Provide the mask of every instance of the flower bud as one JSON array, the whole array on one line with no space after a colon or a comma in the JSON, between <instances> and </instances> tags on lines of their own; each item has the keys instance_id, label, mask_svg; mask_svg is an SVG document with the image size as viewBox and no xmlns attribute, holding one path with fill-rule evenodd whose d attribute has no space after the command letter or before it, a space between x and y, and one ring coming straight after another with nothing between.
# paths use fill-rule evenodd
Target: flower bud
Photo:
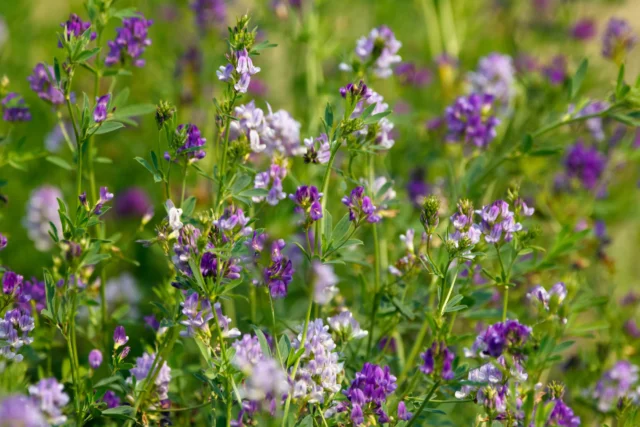
<instances>
[{"instance_id":1,"label":"flower bud","mask_svg":"<svg viewBox=\"0 0 640 427\"><path fill-rule=\"evenodd\" d=\"M176 108L168 101L160 101L157 107L156 112L155 119L159 130L163 128L164 124L168 121L172 119L176 112Z\"/></svg>"},{"instance_id":2,"label":"flower bud","mask_svg":"<svg viewBox=\"0 0 640 427\"><path fill-rule=\"evenodd\" d=\"M423 226L428 235L432 234L439 223L439 215L440 201L437 196L431 195L424 201L423 205L420 219Z\"/></svg>"}]
</instances>

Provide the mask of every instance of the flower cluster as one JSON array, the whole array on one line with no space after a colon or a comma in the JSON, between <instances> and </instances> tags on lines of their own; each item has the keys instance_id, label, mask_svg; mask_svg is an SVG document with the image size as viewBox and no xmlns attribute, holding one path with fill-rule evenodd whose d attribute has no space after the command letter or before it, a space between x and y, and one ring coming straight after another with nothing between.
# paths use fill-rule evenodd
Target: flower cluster
<instances>
[{"instance_id":1,"label":"flower cluster","mask_svg":"<svg viewBox=\"0 0 640 427\"><path fill-rule=\"evenodd\" d=\"M536 286L532 291L527 294L527 298L531 300L537 300L543 306L545 310L550 311L548 310L554 311L563 302L567 295L567 290L565 285L563 282L559 282L554 284L549 291L540 285Z\"/></svg>"},{"instance_id":2,"label":"flower cluster","mask_svg":"<svg viewBox=\"0 0 640 427\"><path fill-rule=\"evenodd\" d=\"M176 161L180 158L184 158L188 162L192 163L202 159L206 156L206 152L202 149L206 144L206 139L202 137L199 129L196 125L190 124L183 124L178 126L172 143L173 153L166 152L164 156L167 161Z\"/></svg>"},{"instance_id":3,"label":"flower cluster","mask_svg":"<svg viewBox=\"0 0 640 427\"><path fill-rule=\"evenodd\" d=\"M465 355L468 357L478 356L483 357L489 356L497 358L506 352L518 355L522 353L524 344L526 343L531 335L532 331L531 327L522 324L516 320L507 319L506 321L493 324L488 327L477 336L470 351L465 348Z\"/></svg>"},{"instance_id":4,"label":"flower cluster","mask_svg":"<svg viewBox=\"0 0 640 427\"><path fill-rule=\"evenodd\" d=\"M501 121L491 114L493 108L494 96L489 94L482 94L474 93L470 95L459 97L452 106L447 107L445 114L448 131L447 138L451 141L461 141L466 143L470 143L476 147L485 148L497 136L496 127Z\"/></svg>"},{"instance_id":5,"label":"flower cluster","mask_svg":"<svg viewBox=\"0 0 640 427\"><path fill-rule=\"evenodd\" d=\"M606 166L607 158L594 147L588 147L582 141L578 141L573 146L569 148L564 162L565 166L566 174L568 178L576 178L584 188L591 190L596 187L603 173Z\"/></svg>"},{"instance_id":6,"label":"flower cluster","mask_svg":"<svg viewBox=\"0 0 640 427\"><path fill-rule=\"evenodd\" d=\"M373 63L372 68L375 75L381 78L389 78L393 73L393 66L401 62L401 58L397 53L403 44L396 39L392 30L385 25L372 29L368 36L359 38L356 45L355 53L359 60L364 64Z\"/></svg>"},{"instance_id":7,"label":"flower cluster","mask_svg":"<svg viewBox=\"0 0 640 427\"><path fill-rule=\"evenodd\" d=\"M286 198L286 194L283 190L282 182L287 177L287 163L285 158L280 164L275 162L272 163L267 171L257 173L254 180L254 187L257 189L263 189L268 191L266 196L255 196L251 198L255 202L260 202L264 200L270 205L275 206L282 200Z\"/></svg>"},{"instance_id":8,"label":"flower cluster","mask_svg":"<svg viewBox=\"0 0 640 427\"><path fill-rule=\"evenodd\" d=\"M125 65L129 60L136 67L144 67L145 61L141 57L147 47L151 45L151 40L148 36L148 30L154 21L146 19L140 12L137 16L131 17L123 19L122 24L124 26L118 28L115 40L108 42L109 51L105 59L105 66Z\"/></svg>"},{"instance_id":9,"label":"flower cluster","mask_svg":"<svg viewBox=\"0 0 640 427\"><path fill-rule=\"evenodd\" d=\"M383 406L387 398L397 389L396 377L391 374L388 366L382 367L366 362L361 371L356 373L355 377L350 386L344 393L349 401L338 403L336 407L331 409L329 414L334 413L348 412L351 422L357 426L363 424L366 417L371 416L377 417L379 423L384 424L390 421L388 414L384 411Z\"/></svg>"},{"instance_id":10,"label":"flower cluster","mask_svg":"<svg viewBox=\"0 0 640 427\"><path fill-rule=\"evenodd\" d=\"M251 77L262 70L258 67L254 66L247 49L243 48L242 50L236 51L233 61L236 65L235 66L230 62L225 66L221 66L217 72L218 79L221 81L232 83L235 90L239 93L246 93L249 87L251 81Z\"/></svg>"},{"instance_id":11,"label":"flower cluster","mask_svg":"<svg viewBox=\"0 0 640 427\"><path fill-rule=\"evenodd\" d=\"M596 400L597 408L603 412L608 412L615 408L619 400L624 397L630 398L637 403L640 402L639 374L640 368L626 360L615 362L614 366L603 374L592 393L592 397Z\"/></svg>"},{"instance_id":12,"label":"flower cluster","mask_svg":"<svg viewBox=\"0 0 640 427\"><path fill-rule=\"evenodd\" d=\"M377 208L373 204L369 196L366 196L364 187L358 186L352 190L349 196L344 196L342 199L342 203L349 208L349 217L350 221L354 222L357 228L364 220L370 223L377 223L382 219L376 212Z\"/></svg>"},{"instance_id":13,"label":"flower cluster","mask_svg":"<svg viewBox=\"0 0 640 427\"><path fill-rule=\"evenodd\" d=\"M67 39L71 39L73 37L78 38L88 30L91 26L91 22L82 20L77 14L71 13L68 20L60 24L61 27L65 29ZM90 39L91 41L95 40L97 36L96 32L92 32L90 35ZM63 41L59 41L58 47L63 47L62 42Z\"/></svg>"},{"instance_id":14,"label":"flower cluster","mask_svg":"<svg viewBox=\"0 0 640 427\"><path fill-rule=\"evenodd\" d=\"M319 193L317 187L313 186L307 186L303 185L303 186L298 187L295 193L289 196L292 201L296 204L295 211L300 214L304 215L304 220L305 228L308 228L312 223L321 219L323 215L320 201L322 197L322 193Z\"/></svg>"},{"instance_id":15,"label":"flower cluster","mask_svg":"<svg viewBox=\"0 0 640 427\"><path fill-rule=\"evenodd\" d=\"M31 344L34 339L28 335L35 327L34 318L30 316L28 311L24 311L20 309L12 309L5 313L4 318L0 318L0 338L3 342L0 348L0 357L18 362L23 361L23 356L18 353L23 346ZM5 288L5 281L3 277L3 288Z\"/></svg>"},{"instance_id":16,"label":"flower cluster","mask_svg":"<svg viewBox=\"0 0 640 427\"><path fill-rule=\"evenodd\" d=\"M37 94L39 98L52 104L57 105L64 103L64 95L61 90L57 87L57 83L53 80L55 75L53 67L40 63L35 66L35 67L31 76L27 78L30 84L31 89Z\"/></svg>"},{"instance_id":17,"label":"flower cluster","mask_svg":"<svg viewBox=\"0 0 640 427\"><path fill-rule=\"evenodd\" d=\"M453 363L455 355L451 349L447 346L445 342L440 342L434 341L431 347L430 347L421 355L423 362L419 369L426 375L436 375L445 380L451 380L454 378Z\"/></svg>"},{"instance_id":18,"label":"flower cluster","mask_svg":"<svg viewBox=\"0 0 640 427\"><path fill-rule=\"evenodd\" d=\"M27 231L29 237L34 243L37 250L46 251L53 247L53 242L48 233L50 229L50 222L54 224L58 230L63 229L58 214L58 200L62 200L63 196L61 191L56 187L47 185L37 188L32 191L28 202L26 215L23 220L23 224Z\"/></svg>"},{"instance_id":19,"label":"flower cluster","mask_svg":"<svg viewBox=\"0 0 640 427\"><path fill-rule=\"evenodd\" d=\"M304 347L300 366L293 381L293 397L307 400L312 403L323 403L325 399L325 394L337 393L340 389L339 377L343 371L343 365L339 360L338 354L335 350L336 346L329 332L329 326L323 324L322 318L310 321L307 330L306 337L303 344L303 331L300 331L296 339L292 344L296 348Z\"/></svg>"},{"instance_id":20,"label":"flower cluster","mask_svg":"<svg viewBox=\"0 0 640 427\"><path fill-rule=\"evenodd\" d=\"M306 150L304 154L304 159L305 163L325 164L329 162L331 154L329 139L326 133L322 133L318 138L312 138L312 137L304 139L304 143Z\"/></svg>"},{"instance_id":21,"label":"flower cluster","mask_svg":"<svg viewBox=\"0 0 640 427\"><path fill-rule=\"evenodd\" d=\"M268 287L272 298L284 298L287 294L289 285L293 278L294 271L291 260L282 254L282 251L286 245L283 239L272 242L271 261L269 266L264 269L263 274L264 283Z\"/></svg>"},{"instance_id":22,"label":"flower cluster","mask_svg":"<svg viewBox=\"0 0 640 427\"><path fill-rule=\"evenodd\" d=\"M633 48L638 41L638 36L634 33L633 29L625 19L611 18L608 23L603 38L602 51L602 55L617 62L621 62L626 54L633 49Z\"/></svg>"},{"instance_id":23,"label":"flower cluster","mask_svg":"<svg viewBox=\"0 0 640 427\"><path fill-rule=\"evenodd\" d=\"M14 122L31 121L31 114L28 106L23 97L16 93L13 92L6 95L1 102L3 114L3 120L10 122Z\"/></svg>"},{"instance_id":24,"label":"flower cluster","mask_svg":"<svg viewBox=\"0 0 640 427\"><path fill-rule=\"evenodd\" d=\"M29 387L29 393L33 401L38 407L50 425L62 425L67 421L67 417L63 414L63 410L70 400L68 395L63 391L65 387L52 377L40 380L37 384Z\"/></svg>"},{"instance_id":25,"label":"flower cluster","mask_svg":"<svg viewBox=\"0 0 640 427\"><path fill-rule=\"evenodd\" d=\"M168 399L169 384L171 380L171 369L165 361L163 361L154 381L154 393L160 401ZM130 370L132 376L127 380L131 383L131 378L135 378L138 383L148 377L157 355L147 353L145 352L142 357L136 358L136 366Z\"/></svg>"},{"instance_id":26,"label":"flower cluster","mask_svg":"<svg viewBox=\"0 0 640 427\"><path fill-rule=\"evenodd\" d=\"M513 60L510 56L497 53L494 52L480 59L477 71L469 73L468 77L472 93L481 93L491 95L504 106L509 105L515 93L515 69L513 64Z\"/></svg>"},{"instance_id":27,"label":"flower cluster","mask_svg":"<svg viewBox=\"0 0 640 427\"><path fill-rule=\"evenodd\" d=\"M342 342L347 342L356 339L360 339L365 337L368 335L368 331L361 329L359 322L355 319L350 311L345 310L334 316L329 318L327 322L333 333L334 333L339 337Z\"/></svg>"}]
</instances>

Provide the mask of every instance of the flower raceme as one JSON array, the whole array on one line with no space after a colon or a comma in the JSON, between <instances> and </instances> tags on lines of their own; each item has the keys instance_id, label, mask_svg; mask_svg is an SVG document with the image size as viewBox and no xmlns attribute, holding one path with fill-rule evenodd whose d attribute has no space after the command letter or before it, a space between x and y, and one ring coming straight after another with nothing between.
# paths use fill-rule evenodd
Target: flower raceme
<instances>
[{"instance_id":1,"label":"flower raceme","mask_svg":"<svg viewBox=\"0 0 640 427\"><path fill-rule=\"evenodd\" d=\"M373 204L369 196L366 196L364 187L358 186L352 190L349 196L344 196L342 199L342 203L349 208L349 219L354 223L356 227L360 225L365 220L370 223L377 223L382 219L376 212L377 208Z\"/></svg>"}]
</instances>

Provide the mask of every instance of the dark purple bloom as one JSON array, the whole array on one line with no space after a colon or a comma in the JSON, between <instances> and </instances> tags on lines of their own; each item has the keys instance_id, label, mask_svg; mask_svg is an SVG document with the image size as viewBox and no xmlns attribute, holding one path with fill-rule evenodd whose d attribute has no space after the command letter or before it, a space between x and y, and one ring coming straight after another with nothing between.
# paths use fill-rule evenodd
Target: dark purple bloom
<instances>
[{"instance_id":1,"label":"dark purple bloom","mask_svg":"<svg viewBox=\"0 0 640 427\"><path fill-rule=\"evenodd\" d=\"M206 152L198 148L203 147L206 143L206 139L201 137L201 134L198 127L192 124L183 124L178 127L176 133L180 145L177 148L176 155L183 155L190 161L194 162L203 158L206 156Z\"/></svg>"},{"instance_id":2,"label":"dark purple bloom","mask_svg":"<svg viewBox=\"0 0 640 427\"><path fill-rule=\"evenodd\" d=\"M98 369L101 365L103 360L103 356L100 350L96 349L92 349L88 356L88 358L89 364L92 369Z\"/></svg>"},{"instance_id":3,"label":"dark purple bloom","mask_svg":"<svg viewBox=\"0 0 640 427\"><path fill-rule=\"evenodd\" d=\"M2 100L3 120L10 122L27 121L31 121L31 114L28 106L23 97L16 93L11 92Z\"/></svg>"},{"instance_id":4,"label":"dark purple bloom","mask_svg":"<svg viewBox=\"0 0 640 427\"><path fill-rule=\"evenodd\" d=\"M290 195L290 199L294 201L296 205L295 212L305 214L305 226L308 227L312 223L322 218L322 208L320 202L322 195L315 186L307 186L303 185L298 187L295 193Z\"/></svg>"},{"instance_id":5,"label":"dark purple bloom","mask_svg":"<svg viewBox=\"0 0 640 427\"><path fill-rule=\"evenodd\" d=\"M556 86L560 85L564 82L567 77L567 61L564 55L560 55L554 56L549 64L544 66L541 71L543 75L547 77L551 85Z\"/></svg>"},{"instance_id":6,"label":"dark purple bloom","mask_svg":"<svg viewBox=\"0 0 640 427\"><path fill-rule=\"evenodd\" d=\"M284 298L287 294L289 284L292 280L294 271L291 260L284 256L281 251L285 246L284 240L280 239L272 243L271 262L270 266L264 269L263 276L265 283L269 288L272 298Z\"/></svg>"},{"instance_id":7,"label":"dark purple bloom","mask_svg":"<svg viewBox=\"0 0 640 427\"><path fill-rule=\"evenodd\" d=\"M423 362L419 369L425 374L428 375L434 374L438 370L437 375L442 377L445 380L450 380L454 378L454 373L452 367L453 362L455 358L455 354L447 347L445 342L434 342L431 347L421 355Z\"/></svg>"},{"instance_id":8,"label":"dark purple bloom","mask_svg":"<svg viewBox=\"0 0 640 427\"><path fill-rule=\"evenodd\" d=\"M532 332L531 328L518 322L517 320L508 320L504 322L499 322L491 325L480 334L476 339L471 350L471 355L482 354L498 358L505 352L511 352L518 354L522 351L522 347L528 340Z\"/></svg>"},{"instance_id":9,"label":"dark purple bloom","mask_svg":"<svg viewBox=\"0 0 640 427\"><path fill-rule=\"evenodd\" d=\"M571 29L571 33L572 37L578 40L583 41L589 40L595 36L597 31L596 25L596 21L594 19L586 18L580 20L575 23Z\"/></svg>"},{"instance_id":10,"label":"dark purple bloom","mask_svg":"<svg viewBox=\"0 0 640 427\"><path fill-rule=\"evenodd\" d=\"M602 154L594 147L586 147L580 139L575 145L570 148L565 159L565 167L567 176L571 178L577 178L586 189L591 189L595 188L606 166L606 157Z\"/></svg>"},{"instance_id":11,"label":"dark purple bloom","mask_svg":"<svg viewBox=\"0 0 640 427\"><path fill-rule=\"evenodd\" d=\"M64 103L64 94L57 86L57 84L54 79L54 68L50 66L47 67L44 63L39 63L34 67L32 75L26 78L30 84L31 89L37 94L39 98L56 105Z\"/></svg>"},{"instance_id":12,"label":"dark purple bloom","mask_svg":"<svg viewBox=\"0 0 640 427\"><path fill-rule=\"evenodd\" d=\"M111 94L107 94L100 97L96 98L96 105L93 114L94 121L97 123L100 123L106 120L108 112L108 106L111 98Z\"/></svg>"},{"instance_id":13,"label":"dark purple bloom","mask_svg":"<svg viewBox=\"0 0 640 427\"><path fill-rule=\"evenodd\" d=\"M45 283L35 278L35 277L30 280L24 281L21 287L21 294L18 301L19 306L23 311L27 313L32 311L32 303L35 307L36 312L40 313L46 306L46 298Z\"/></svg>"},{"instance_id":14,"label":"dark purple bloom","mask_svg":"<svg viewBox=\"0 0 640 427\"><path fill-rule=\"evenodd\" d=\"M419 206L422 204L423 200L429 193L429 186L425 179L425 174L424 170L420 168L416 168L411 172L409 180L406 187L408 195L410 200L415 206Z\"/></svg>"},{"instance_id":15,"label":"dark purple bloom","mask_svg":"<svg viewBox=\"0 0 640 427\"><path fill-rule=\"evenodd\" d=\"M100 215L103 213L103 209L104 205L112 200L114 196L113 193L108 192L108 188L106 187L101 187L100 190L100 196L92 212L96 215Z\"/></svg>"},{"instance_id":16,"label":"dark purple bloom","mask_svg":"<svg viewBox=\"0 0 640 427\"><path fill-rule=\"evenodd\" d=\"M469 143L482 148L486 147L496 137L496 126L501 122L495 116L491 115L494 99L492 95L475 93L468 96L459 97L452 106L447 107L445 114L447 123L448 133L447 138L452 141L461 141Z\"/></svg>"},{"instance_id":17,"label":"dark purple bloom","mask_svg":"<svg viewBox=\"0 0 640 427\"><path fill-rule=\"evenodd\" d=\"M130 187L118 193L115 198L114 207L116 214L121 217L142 217L150 213L152 209L152 205L149 196L145 190L139 187Z\"/></svg>"},{"instance_id":18,"label":"dark purple bloom","mask_svg":"<svg viewBox=\"0 0 640 427\"><path fill-rule=\"evenodd\" d=\"M129 338L126 334L125 328L122 326L117 326L115 329L113 337L114 341L114 348L116 349L124 345L128 342Z\"/></svg>"},{"instance_id":19,"label":"dark purple bloom","mask_svg":"<svg viewBox=\"0 0 640 427\"><path fill-rule=\"evenodd\" d=\"M120 406L120 398L113 391L109 390L103 395L102 400L107 406L107 408L114 408L118 406Z\"/></svg>"},{"instance_id":20,"label":"dark purple bloom","mask_svg":"<svg viewBox=\"0 0 640 427\"><path fill-rule=\"evenodd\" d=\"M87 31L91 26L91 21L83 21L76 13L71 13L67 21L60 24L60 26L66 29L66 35L67 39L71 39L73 37L79 37ZM97 36L96 32L92 32L90 35L90 40L93 41ZM63 47L61 41L58 42L58 47Z\"/></svg>"},{"instance_id":21,"label":"dark purple bloom","mask_svg":"<svg viewBox=\"0 0 640 427\"><path fill-rule=\"evenodd\" d=\"M23 281L23 276L19 275L14 272L10 271L6 271L2 279L3 293L7 295L12 295L16 292L21 293L21 288Z\"/></svg>"},{"instance_id":22,"label":"dark purple bloom","mask_svg":"<svg viewBox=\"0 0 640 427\"><path fill-rule=\"evenodd\" d=\"M193 10L197 25L199 29L203 33L210 29L215 24L224 25L226 18L226 8L224 0L194 0L191 5Z\"/></svg>"},{"instance_id":23,"label":"dark purple bloom","mask_svg":"<svg viewBox=\"0 0 640 427\"><path fill-rule=\"evenodd\" d=\"M349 196L344 196L341 202L349 208L349 215L350 221L354 221L357 227L364 220L370 223L377 223L382 219L376 212L377 208L373 204L369 196L364 196L364 187L358 186L352 190Z\"/></svg>"},{"instance_id":24,"label":"dark purple bloom","mask_svg":"<svg viewBox=\"0 0 640 427\"><path fill-rule=\"evenodd\" d=\"M364 99L368 98L371 94L371 92L368 88L366 84L361 80L360 80L359 84L348 83L346 86L340 88L339 92L343 98L347 98L348 94L354 100Z\"/></svg>"},{"instance_id":25,"label":"dark purple bloom","mask_svg":"<svg viewBox=\"0 0 640 427\"><path fill-rule=\"evenodd\" d=\"M389 418L382 408L388 396L394 392L397 387L396 382L396 377L391 374L388 366L382 367L369 363L365 363L361 371L356 373L355 377L350 386L344 393L351 404L351 408L346 404L338 409L339 412L351 409L350 416L355 425L363 424L365 415L376 415L380 423L388 422Z\"/></svg>"},{"instance_id":26,"label":"dark purple bloom","mask_svg":"<svg viewBox=\"0 0 640 427\"><path fill-rule=\"evenodd\" d=\"M130 59L135 67L141 67L145 64L144 60L140 58L147 46L151 45L151 39L148 38L148 29L154 21L145 19L140 12L138 16L126 18L122 21L123 26L118 28L115 40L107 42L110 50L105 59L105 65L109 67L119 64L121 67Z\"/></svg>"},{"instance_id":27,"label":"dark purple bloom","mask_svg":"<svg viewBox=\"0 0 640 427\"><path fill-rule=\"evenodd\" d=\"M634 33L633 29L625 19L611 18L608 23L603 38L602 56L613 60L617 63L621 62L626 54L628 52L633 48L638 41L638 36Z\"/></svg>"}]
</instances>

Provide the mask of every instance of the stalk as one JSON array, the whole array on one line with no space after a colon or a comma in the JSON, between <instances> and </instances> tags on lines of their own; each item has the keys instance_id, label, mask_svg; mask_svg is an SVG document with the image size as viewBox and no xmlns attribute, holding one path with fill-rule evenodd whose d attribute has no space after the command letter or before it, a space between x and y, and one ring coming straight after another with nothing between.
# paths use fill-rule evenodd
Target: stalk
<instances>
[{"instance_id":1,"label":"stalk","mask_svg":"<svg viewBox=\"0 0 640 427\"><path fill-rule=\"evenodd\" d=\"M381 275L380 273L381 257L380 245L377 228L377 224L372 224L374 245L374 291L373 304L371 313L369 335L367 349L367 354L371 354L375 324L375 318L378 307L378 299L381 286ZM369 189L372 193L375 173L375 159L373 155L369 155L369 166L368 164L369 172Z\"/></svg>"},{"instance_id":2,"label":"stalk","mask_svg":"<svg viewBox=\"0 0 640 427\"><path fill-rule=\"evenodd\" d=\"M434 383L434 384L423 401L421 405L408 423L406 427L410 427L414 425L416 422L418 418L423 411L433 395L436 391L440 384L440 380L439 380Z\"/></svg>"}]
</instances>

